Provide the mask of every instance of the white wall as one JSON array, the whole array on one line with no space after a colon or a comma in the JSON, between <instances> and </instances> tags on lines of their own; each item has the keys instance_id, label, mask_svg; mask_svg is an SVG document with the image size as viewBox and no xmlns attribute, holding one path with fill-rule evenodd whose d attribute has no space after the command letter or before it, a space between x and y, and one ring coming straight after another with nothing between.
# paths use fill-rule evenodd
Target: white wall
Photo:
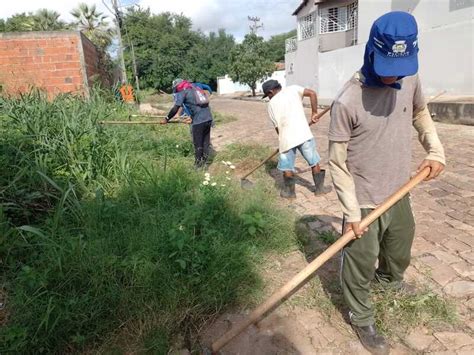
<instances>
[{"instance_id":1,"label":"white wall","mask_svg":"<svg viewBox=\"0 0 474 355\"><path fill-rule=\"evenodd\" d=\"M419 39L420 50L419 55L419 72L423 87L426 95L433 95L446 89L448 95L474 95L474 61L473 52L474 30L474 22L464 23L454 26L442 26L420 34Z\"/></svg>"},{"instance_id":2,"label":"white wall","mask_svg":"<svg viewBox=\"0 0 474 355\"><path fill-rule=\"evenodd\" d=\"M308 88L317 89L317 85L319 80L318 75L318 67L319 39L318 30L319 22L316 20L315 29L315 36L311 38L297 41L297 51L285 55L286 80L288 85L292 85L297 84ZM298 19L307 15L313 12L318 13L318 5L315 5L315 1L308 1L305 7L300 11L295 19L296 23L298 33L299 31ZM297 38L300 38L299 32Z\"/></svg>"},{"instance_id":3,"label":"white wall","mask_svg":"<svg viewBox=\"0 0 474 355\"><path fill-rule=\"evenodd\" d=\"M319 97L327 99L331 99L335 97L346 81L350 79L355 72L360 69L363 63L363 58L365 47L365 45L358 45L319 54L319 61L320 65L319 72L319 84L317 90Z\"/></svg>"},{"instance_id":4,"label":"white wall","mask_svg":"<svg viewBox=\"0 0 474 355\"><path fill-rule=\"evenodd\" d=\"M336 50L319 54L319 82L317 82L317 91L322 98L333 98L355 71L362 67L365 44L368 38L372 23L380 16L387 12L394 10L411 10L419 25L419 71L425 95L431 95L446 90L448 95L474 95L474 66L473 49L474 35L473 6L462 6L463 2L459 0L359 0L359 45ZM313 70L311 65L303 71L311 75Z\"/></svg>"},{"instance_id":5,"label":"white wall","mask_svg":"<svg viewBox=\"0 0 474 355\"><path fill-rule=\"evenodd\" d=\"M316 89L319 80L318 75L318 36L298 42L298 48L296 52L290 53L285 56L285 67L287 71L287 79L288 85L297 84L309 88Z\"/></svg>"},{"instance_id":6,"label":"white wall","mask_svg":"<svg viewBox=\"0 0 474 355\"><path fill-rule=\"evenodd\" d=\"M474 9L472 0L359 0L359 43L366 43L372 23L379 17L385 13L392 11L404 11L412 13L416 18L420 32L437 27L472 20ZM460 4L471 4L471 6L463 6Z\"/></svg>"},{"instance_id":7,"label":"white wall","mask_svg":"<svg viewBox=\"0 0 474 355\"><path fill-rule=\"evenodd\" d=\"M227 75L223 77L218 78L217 83L217 92L219 95L228 94L232 94L238 92L244 92L251 91L251 89L248 85L242 84L238 82L233 82L231 78ZM262 83L262 81L257 82L256 92L262 92L262 84L267 80L273 79L278 81L282 87L286 86L285 70L274 71L270 78L265 79Z\"/></svg>"},{"instance_id":8,"label":"white wall","mask_svg":"<svg viewBox=\"0 0 474 355\"><path fill-rule=\"evenodd\" d=\"M247 85L239 83L235 83L232 81L228 75L224 76L226 77L219 77L217 80L217 93L220 95L224 94L228 94L238 92L242 92L247 91L250 89Z\"/></svg>"}]
</instances>

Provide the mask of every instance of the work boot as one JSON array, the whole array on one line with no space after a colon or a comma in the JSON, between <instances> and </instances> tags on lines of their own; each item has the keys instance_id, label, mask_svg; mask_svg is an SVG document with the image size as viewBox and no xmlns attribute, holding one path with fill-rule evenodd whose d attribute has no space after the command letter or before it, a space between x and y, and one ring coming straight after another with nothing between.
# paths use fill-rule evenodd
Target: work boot
<instances>
[{"instance_id":1,"label":"work boot","mask_svg":"<svg viewBox=\"0 0 474 355\"><path fill-rule=\"evenodd\" d=\"M324 194L330 192L330 188L325 188L324 186L325 174L326 170L322 169L318 172L313 174L313 178L315 185L315 195L319 195Z\"/></svg>"},{"instance_id":2,"label":"work boot","mask_svg":"<svg viewBox=\"0 0 474 355\"><path fill-rule=\"evenodd\" d=\"M282 190L281 188L280 196L283 198L293 199L296 198L295 189L295 180L294 176L287 176L283 175L284 180L284 184Z\"/></svg>"},{"instance_id":3,"label":"work boot","mask_svg":"<svg viewBox=\"0 0 474 355\"><path fill-rule=\"evenodd\" d=\"M195 160L194 167L194 169L198 171L203 170L207 170L206 161L203 159L198 159L200 160Z\"/></svg>"},{"instance_id":4,"label":"work boot","mask_svg":"<svg viewBox=\"0 0 474 355\"><path fill-rule=\"evenodd\" d=\"M378 334L376 328L374 324L371 325L358 327L360 326L351 325L358 336L362 344L371 354L378 355L386 355L390 353L390 348L386 341L384 337Z\"/></svg>"}]
</instances>

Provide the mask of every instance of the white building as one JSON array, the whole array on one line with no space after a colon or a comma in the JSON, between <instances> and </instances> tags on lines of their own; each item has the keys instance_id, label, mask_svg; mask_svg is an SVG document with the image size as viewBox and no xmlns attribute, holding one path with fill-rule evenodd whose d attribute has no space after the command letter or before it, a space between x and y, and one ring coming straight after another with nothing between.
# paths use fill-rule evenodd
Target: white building
<instances>
[{"instance_id":1,"label":"white building","mask_svg":"<svg viewBox=\"0 0 474 355\"><path fill-rule=\"evenodd\" d=\"M430 95L446 90L449 95L473 95L474 64L473 59L474 23L474 0L308 0L304 0L293 14L297 17L297 37L287 40L285 60L287 85L296 84L315 89L322 98L333 98L345 82L362 66L365 44L368 38L371 26L375 19L387 12L397 10L410 12L415 16L419 29L419 70L425 94Z\"/></svg>"},{"instance_id":2,"label":"white building","mask_svg":"<svg viewBox=\"0 0 474 355\"><path fill-rule=\"evenodd\" d=\"M233 82L231 78L227 75L217 78L217 91L218 95L230 94L234 94L240 92L251 92L251 89L248 85L237 82ZM261 93L262 91L262 84L267 80L273 79L276 80L284 87L286 86L285 70L275 70L271 76L267 78L262 81L257 81L256 86L256 92Z\"/></svg>"}]
</instances>

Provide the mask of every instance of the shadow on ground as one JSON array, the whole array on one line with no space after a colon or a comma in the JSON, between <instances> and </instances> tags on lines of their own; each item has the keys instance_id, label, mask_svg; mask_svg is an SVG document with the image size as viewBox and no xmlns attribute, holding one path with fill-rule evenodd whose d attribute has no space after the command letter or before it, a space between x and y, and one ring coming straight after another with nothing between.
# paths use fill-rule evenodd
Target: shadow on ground
<instances>
[{"instance_id":1,"label":"shadow on ground","mask_svg":"<svg viewBox=\"0 0 474 355\"><path fill-rule=\"evenodd\" d=\"M283 179L281 171L276 169L277 165L277 161L270 161L265 164L265 170L268 175L274 180L274 185L279 191L283 185ZM304 169L296 168L295 181L296 185L299 185L305 188L312 193L316 192L315 191L314 181L305 179L302 175L312 169L308 167Z\"/></svg>"},{"instance_id":2,"label":"shadow on ground","mask_svg":"<svg viewBox=\"0 0 474 355\"><path fill-rule=\"evenodd\" d=\"M287 355L298 355L302 354L288 337L282 334L290 330L284 329L285 322L279 322L273 321L278 324L283 328L278 330L271 329L271 326L267 325L261 329L256 326L251 326L245 330L242 334L238 335L219 351L219 355L235 355L239 354L254 355L272 355L276 354ZM202 335L201 344L205 345L207 349L211 349L211 343L218 339L234 326L236 326L245 319L245 315L239 314L227 314L218 318L206 332Z\"/></svg>"},{"instance_id":3,"label":"shadow on ground","mask_svg":"<svg viewBox=\"0 0 474 355\"><path fill-rule=\"evenodd\" d=\"M295 221L295 229L300 242L300 251L304 254L308 264L328 249L328 247L336 241L341 235L340 230L336 230L336 226L342 224L342 219L338 217L323 215L305 215ZM348 311L344 303L340 283L340 273L341 251L339 251L316 271L315 276L323 290L323 297L326 297L337 311L340 312L344 320L349 324Z\"/></svg>"}]
</instances>

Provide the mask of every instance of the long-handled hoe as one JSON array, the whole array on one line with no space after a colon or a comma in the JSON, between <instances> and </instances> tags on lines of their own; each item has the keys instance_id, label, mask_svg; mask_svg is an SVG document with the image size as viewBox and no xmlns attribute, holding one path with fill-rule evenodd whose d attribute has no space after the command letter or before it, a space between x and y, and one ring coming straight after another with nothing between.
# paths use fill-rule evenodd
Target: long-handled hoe
<instances>
[{"instance_id":1,"label":"long-handled hoe","mask_svg":"<svg viewBox=\"0 0 474 355\"><path fill-rule=\"evenodd\" d=\"M234 338L243 332L247 327L258 322L275 309L308 282L315 272L327 261L339 251L347 244L356 238L352 230L345 233L334 243L288 282L257 308L243 321L232 328L212 344L211 349L205 349L203 354L215 354ZM391 196L362 220L360 226L363 230L367 227L429 175L430 171L430 167L425 167L410 180Z\"/></svg>"},{"instance_id":2,"label":"long-handled hoe","mask_svg":"<svg viewBox=\"0 0 474 355\"><path fill-rule=\"evenodd\" d=\"M250 175L279 153L279 152L277 148L273 153L256 166L253 168L243 176L241 178L241 187L245 189L250 189L253 187L253 183L247 179ZM318 120L320 118L330 110L331 105L329 105L329 106L319 113L317 116ZM315 123L311 121L309 124L310 126L314 124Z\"/></svg>"},{"instance_id":3,"label":"long-handled hoe","mask_svg":"<svg viewBox=\"0 0 474 355\"><path fill-rule=\"evenodd\" d=\"M99 121L99 124L104 125L156 125L161 123L161 121L153 120L149 120L129 121L120 120L118 121ZM177 120L172 120L167 123L188 123L184 120L190 118L187 116L182 116L183 119ZM133 115L130 117L149 117L160 118L164 118L167 116L133 116Z\"/></svg>"}]
</instances>

